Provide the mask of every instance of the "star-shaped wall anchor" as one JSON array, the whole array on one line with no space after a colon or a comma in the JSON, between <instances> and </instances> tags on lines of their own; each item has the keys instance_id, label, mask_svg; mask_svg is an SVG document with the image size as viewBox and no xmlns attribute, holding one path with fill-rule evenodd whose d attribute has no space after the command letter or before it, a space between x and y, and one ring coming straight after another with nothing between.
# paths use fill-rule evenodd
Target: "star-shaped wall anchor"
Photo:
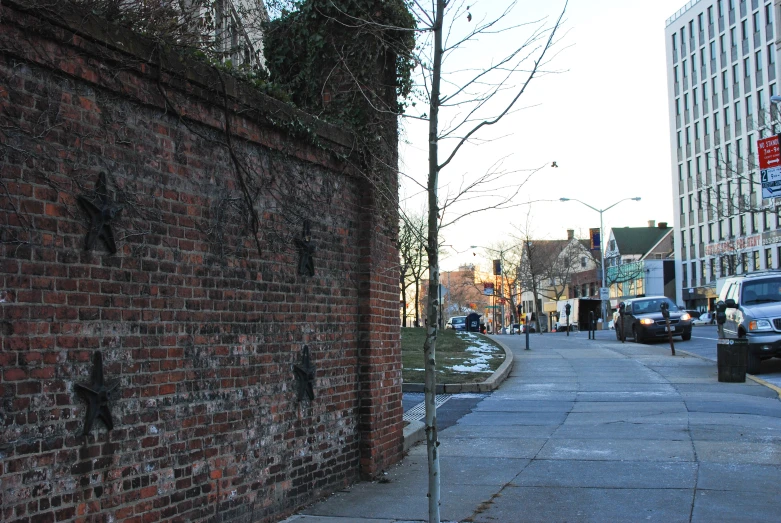
<instances>
[{"instance_id":1,"label":"star-shaped wall anchor","mask_svg":"<svg viewBox=\"0 0 781 523\"><path fill-rule=\"evenodd\" d=\"M82 195L78 196L78 201L81 206L89 216L90 223L85 245L85 250L92 250L97 239L102 239L112 255L118 251L111 226L111 221L120 215L122 209L122 205L115 204L111 201L107 187L106 178L106 174L101 172L95 189L96 201L91 200Z\"/></svg>"},{"instance_id":2,"label":"star-shaped wall anchor","mask_svg":"<svg viewBox=\"0 0 781 523\"><path fill-rule=\"evenodd\" d=\"M311 361L309 348L305 345L302 352L302 361L301 365L294 365L294 371L298 385L298 401L303 401L305 396L311 401L314 399L314 393L313 386L315 378L315 368Z\"/></svg>"},{"instance_id":3,"label":"star-shaped wall anchor","mask_svg":"<svg viewBox=\"0 0 781 523\"><path fill-rule=\"evenodd\" d=\"M83 431L79 436L86 436L90 433L94 419L99 416L103 421L109 431L113 430L113 422L110 411L109 404L112 398L112 394L118 388L119 382L116 380L105 384L103 373L103 361L101 352L97 350L93 359L92 382L88 384L75 384L75 389L81 393L88 402L88 406Z\"/></svg>"},{"instance_id":4,"label":"star-shaped wall anchor","mask_svg":"<svg viewBox=\"0 0 781 523\"><path fill-rule=\"evenodd\" d=\"M298 247L300 256L299 260L298 273L302 275L314 276L315 271L314 266L314 258L313 256L316 250L316 246L311 242L311 225L309 220L305 220L303 226L303 238L294 240Z\"/></svg>"}]
</instances>

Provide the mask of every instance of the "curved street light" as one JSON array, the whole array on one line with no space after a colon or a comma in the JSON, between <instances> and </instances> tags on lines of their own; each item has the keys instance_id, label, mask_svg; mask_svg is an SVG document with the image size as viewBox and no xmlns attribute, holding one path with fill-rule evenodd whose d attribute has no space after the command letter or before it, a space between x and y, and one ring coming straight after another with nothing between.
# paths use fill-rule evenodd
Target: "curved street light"
<instances>
[{"instance_id":1,"label":"curved street light","mask_svg":"<svg viewBox=\"0 0 781 523\"><path fill-rule=\"evenodd\" d=\"M599 209L578 199L561 197L560 201L564 202L571 201L576 201L599 213L600 219L600 251L601 261L602 283L602 288L606 288L606 278L605 255L604 241L603 224L603 213L623 202L629 200L636 201L640 201L642 197L630 197L624 198L603 209ZM609 300L609 296L607 300L603 300L602 309L603 327L607 320L607 303Z\"/></svg>"}]
</instances>

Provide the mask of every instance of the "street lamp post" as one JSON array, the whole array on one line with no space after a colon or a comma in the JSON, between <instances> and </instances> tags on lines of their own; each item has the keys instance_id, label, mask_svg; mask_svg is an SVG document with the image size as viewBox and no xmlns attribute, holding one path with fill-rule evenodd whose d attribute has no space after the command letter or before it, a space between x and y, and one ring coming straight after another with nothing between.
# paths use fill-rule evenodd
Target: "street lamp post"
<instances>
[{"instance_id":1,"label":"street lamp post","mask_svg":"<svg viewBox=\"0 0 781 523\"><path fill-rule=\"evenodd\" d=\"M632 197L625 198L603 209L598 209L578 199L575 199L563 197L559 200L563 202L572 201L576 201L599 213L600 221L600 247L602 282L602 289L606 288L605 245L604 241L603 220L603 213L609 210L619 204L626 200L640 201L642 197ZM609 295L607 300L602 300L602 311L603 327L607 319L607 304L609 301Z\"/></svg>"}]
</instances>

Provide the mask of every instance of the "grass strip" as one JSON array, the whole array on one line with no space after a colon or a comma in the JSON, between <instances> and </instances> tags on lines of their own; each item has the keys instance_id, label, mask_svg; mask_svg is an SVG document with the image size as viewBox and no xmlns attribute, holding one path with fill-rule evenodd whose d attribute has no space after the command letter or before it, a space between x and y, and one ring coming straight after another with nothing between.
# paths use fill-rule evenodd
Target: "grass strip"
<instances>
[{"instance_id":1,"label":"grass strip","mask_svg":"<svg viewBox=\"0 0 781 523\"><path fill-rule=\"evenodd\" d=\"M478 333L457 332L449 328L438 331L436 354L437 370L437 383L447 384L476 383L484 381L504 362L505 356L500 346L488 337ZM423 383L425 374L424 365L424 344L426 333L426 328L401 328L401 337L403 372L403 382L408 383Z\"/></svg>"}]
</instances>

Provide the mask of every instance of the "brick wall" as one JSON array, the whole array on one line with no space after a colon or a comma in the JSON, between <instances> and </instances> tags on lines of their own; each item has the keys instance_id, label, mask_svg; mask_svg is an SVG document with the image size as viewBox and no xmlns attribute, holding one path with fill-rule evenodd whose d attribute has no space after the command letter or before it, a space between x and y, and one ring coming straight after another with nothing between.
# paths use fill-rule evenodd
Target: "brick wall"
<instances>
[{"instance_id":1,"label":"brick wall","mask_svg":"<svg viewBox=\"0 0 781 523\"><path fill-rule=\"evenodd\" d=\"M401 457L401 371L398 322L398 259L393 240L395 221L351 157L352 137L197 63L183 61L121 30L88 17L47 17L5 1L0 7L0 407L0 521L272 521L363 476L371 477ZM88 407L75 385L90 383L95 352L103 354L106 381L118 380L119 390L110 405L114 430L97 419L89 436L80 437ZM78 197L95 200L99 173L105 173L110 201L122 208L111 224L118 252L111 254L103 240L85 250L90 221ZM313 401L299 401L293 366L301 363L303 345L308 345L316 370ZM311 222L315 276L300 275L298 245L305 221ZM242 194L241 175L261 220L256 235Z\"/></svg>"}]
</instances>

